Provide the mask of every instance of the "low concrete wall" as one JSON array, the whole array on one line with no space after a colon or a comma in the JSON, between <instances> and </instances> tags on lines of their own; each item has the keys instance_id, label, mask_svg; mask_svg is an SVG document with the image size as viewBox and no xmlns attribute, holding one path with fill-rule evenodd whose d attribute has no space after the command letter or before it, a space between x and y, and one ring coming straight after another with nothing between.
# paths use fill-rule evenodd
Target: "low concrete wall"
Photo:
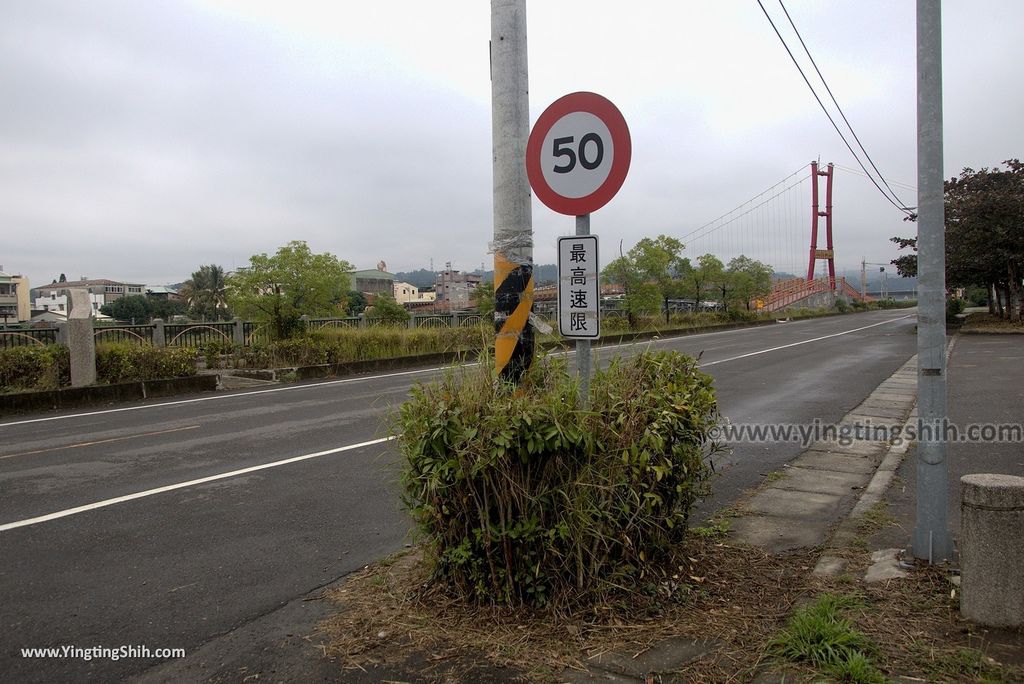
<instances>
[{"instance_id":1,"label":"low concrete wall","mask_svg":"<svg viewBox=\"0 0 1024 684\"><path fill-rule=\"evenodd\" d=\"M189 377L71 388L49 391L16 393L0 395L0 416L29 412L94 406L102 404L114 403L217 390L217 375L197 375Z\"/></svg>"}]
</instances>

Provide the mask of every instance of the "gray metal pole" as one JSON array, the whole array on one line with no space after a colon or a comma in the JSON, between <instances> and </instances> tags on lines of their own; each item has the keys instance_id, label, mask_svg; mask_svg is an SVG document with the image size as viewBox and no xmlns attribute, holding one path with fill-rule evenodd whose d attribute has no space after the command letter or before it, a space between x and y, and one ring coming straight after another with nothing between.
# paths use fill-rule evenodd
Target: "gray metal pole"
<instances>
[{"instance_id":1,"label":"gray metal pole","mask_svg":"<svg viewBox=\"0 0 1024 684\"><path fill-rule=\"evenodd\" d=\"M576 344L576 351L577 369L581 384L581 403L584 407L589 405L589 395L591 368L591 339L577 339ZM575 235L580 236L590 235L590 214L576 216Z\"/></svg>"},{"instance_id":2,"label":"gray metal pole","mask_svg":"<svg viewBox=\"0 0 1024 684\"><path fill-rule=\"evenodd\" d=\"M917 450L917 517L912 549L915 557L935 563L952 557L953 545L948 526L948 468L945 442L942 430L947 414L945 345L945 284L942 97L941 42L941 0L917 0L918 138L918 260L919 311L918 316L918 386L919 436Z\"/></svg>"},{"instance_id":3,"label":"gray metal pole","mask_svg":"<svg viewBox=\"0 0 1024 684\"><path fill-rule=\"evenodd\" d=\"M525 0L491 0L491 46L493 173L493 244L495 271L495 324L496 332L495 363L497 372L505 379L517 381L533 362L533 328L528 317L533 305L533 241L530 187L525 166L525 154L529 132L527 29Z\"/></svg>"}]
</instances>

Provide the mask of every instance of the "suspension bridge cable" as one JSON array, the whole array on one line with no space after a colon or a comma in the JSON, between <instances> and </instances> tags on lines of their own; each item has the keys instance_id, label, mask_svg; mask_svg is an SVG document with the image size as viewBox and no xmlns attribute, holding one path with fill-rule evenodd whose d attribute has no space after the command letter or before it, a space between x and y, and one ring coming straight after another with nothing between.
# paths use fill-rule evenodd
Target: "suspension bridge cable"
<instances>
[{"instance_id":1,"label":"suspension bridge cable","mask_svg":"<svg viewBox=\"0 0 1024 684\"><path fill-rule=\"evenodd\" d=\"M733 209L710 221L692 230L678 239L684 240L688 237L715 223L729 215L741 209L748 204L756 200L763 195L792 178L806 169L806 164L781 180L770 186L750 199L742 203Z\"/></svg>"},{"instance_id":2,"label":"suspension bridge cable","mask_svg":"<svg viewBox=\"0 0 1024 684\"><path fill-rule=\"evenodd\" d=\"M773 195L765 199L760 203L750 208L746 211L717 226L706 231L692 239L691 242L699 240L731 224L772 200L780 196L789 190L802 184L805 179L801 179L787 186ZM717 219L702 226L704 228L715 223ZM683 237L687 237L702 229L699 228ZM754 200L750 200L736 209L738 209ZM756 199L765 193L762 193L753 199ZM791 174L790 178L795 174ZM735 209L729 214L737 210Z\"/></svg>"},{"instance_id":3,"label":"suspension bridge cable","mask_svg":"<svg viewBox=\"0 0 1024 684\"><path fill-rule=\"evenodd\" d=\"M905 202L895 193L878 168L863 145L839 104L825 78L821 72L783 2L783 0L779 0L780 6L799 41L836 108L860 149L882 182L893 196L904 208L908 208Z\"/></svg>"},{"instance_id":4,"label":"suspension bridge cable","mask_svg":"<svg viewBox=\"0 0 1024 684\"><path fill-rule=\"evenodd\" d=\"M912 212L895 201L886 193L874 178L868 173L866 168L827 109L800 65L763 4L762 0L756 0L762 11L805 82L824 113L858 164L885 199L891 203L896 209L909 216L915 216Z\"/></svg>"}]
</instances>

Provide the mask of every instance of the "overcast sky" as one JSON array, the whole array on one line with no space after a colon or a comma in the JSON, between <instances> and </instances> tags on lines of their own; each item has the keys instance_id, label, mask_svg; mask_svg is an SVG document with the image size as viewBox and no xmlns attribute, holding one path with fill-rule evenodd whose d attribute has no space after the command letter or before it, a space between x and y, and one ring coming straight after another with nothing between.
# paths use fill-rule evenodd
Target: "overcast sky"
<instances>
[{"instance_id":1,"label":"overcast sky","mask_svg":"<svg viewBox=\"0 0 1024 684\"><path fill-rule=\"evenodd\" d=\"M488 50L490 9L487 0L341 2L257 0L3 0L0 17L0 265L42 286L61 274L159 284L185 280L200 264L215 263L231 269L297 238L366 269L383 259L392 272L452 264L459 269L491 268L491 146ZM631 170L619 195L591 218L605 256L659 232L682 237L817 159L855 169L856 163L814 101L754 0L663 1L534 0L528 4L531 121L559 96L577 90L594 90L616 103L629 124L634 147ZM842 107L881 171L894 182L916 184L915 3L910 0L788 0L787 7ZM946 0L943 14L946 176L1024 155L1024 91L1022 87L1024 1ZM727 257L740 249L781 269L802 267L809 229L809 180L764 209L718 232L719 242L690 243L689 256L715 249ZM860 175L837 170L834 205L837 262L843 267L893 259L889 236L910 232L897 211ZM534 201L535 263L552 263L556 236L572 232L573 222ZM776 0L763 0L778 23L786 20ZM915 192L893 185L910 205Z\"/></svg>"}]
</instances>

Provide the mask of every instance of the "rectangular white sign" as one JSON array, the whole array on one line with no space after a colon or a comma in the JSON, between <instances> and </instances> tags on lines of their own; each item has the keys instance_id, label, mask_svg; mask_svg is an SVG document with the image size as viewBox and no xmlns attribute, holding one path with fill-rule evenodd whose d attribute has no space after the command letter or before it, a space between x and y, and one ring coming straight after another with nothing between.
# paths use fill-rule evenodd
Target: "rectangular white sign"
<instances>
[{"instance_id":1,"label":"rectangular white sign","mask_svg":"<svg viewBox=\"0 0 1024 684\"><path fill-rule=\"evenodd\" d=\"M597 235L558 237L558 311L559 331L562 336L573 338L598 338L600 334L600 304L598 242Z\"/></svg>"}]
</instances>

